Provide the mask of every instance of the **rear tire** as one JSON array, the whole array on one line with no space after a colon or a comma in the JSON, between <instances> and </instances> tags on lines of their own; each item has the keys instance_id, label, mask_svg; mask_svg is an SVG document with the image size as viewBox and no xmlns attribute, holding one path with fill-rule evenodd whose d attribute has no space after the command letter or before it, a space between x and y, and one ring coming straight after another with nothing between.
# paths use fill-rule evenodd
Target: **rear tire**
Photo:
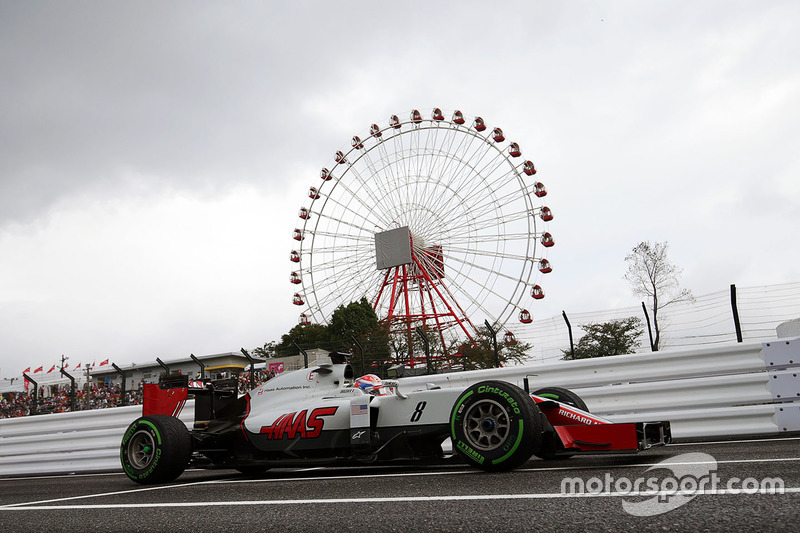
<instances>
[{"instance_id":1,"label":"rear tire","mask_svg":"<svg viewBox=\"0 0 800 533\"><path fill-rule=\"evenodd\" d=\"M471 465L487 471L500 471L513 469L523 464L535 453L539 452L542 444L542 428L539 410L529 395L515 385L500 381L484 381L467 388L459 397L451 410L450 425L453 449Z\"/></svg>"},{"instance_id":2,"label":"rear tire","mask_svg":"<svg viewBox=\"0 0 800 533\"><path fill-rule=\"evenodd\" d=\"M188 465L192 452L191 436L183 422L177 418L165 415L148 415L135 420L127 429L121 442L120 455L123 470L130 479L139 484L148 484L169 482L180 476Z\"/></svg>"}]
</instances>

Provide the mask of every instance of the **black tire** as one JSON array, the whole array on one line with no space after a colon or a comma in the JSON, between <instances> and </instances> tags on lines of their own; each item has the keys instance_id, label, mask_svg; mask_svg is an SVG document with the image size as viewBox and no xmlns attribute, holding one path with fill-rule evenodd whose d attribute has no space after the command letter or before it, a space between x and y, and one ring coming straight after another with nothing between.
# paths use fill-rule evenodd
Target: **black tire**
<instances>
[{"instance_id":1,"label":"black tire","mask_svg":"<svg viewBox=\"0 0 800 533\"><path fill-rule=\"evenodd\" d=\"M149 484L169 482L180 476L188 465L192 452L191 436L184 423L177 418L165 415L148 415L135 420L127 429L121 442L120 455L123 470L130 479L140 484Z\"/></svg>"},{"instance_id":2,"label":"black tire","mask_svg":"<svg viewBox=\"0 0 800 533\"><path fill-rule=\"evenodd\" d=\"M484 381L467 388L459 397L451 410L450 421L451 436L454 450L470 464L486 471L500 471L513 469L523 464L535 453L540 451L542 440L542 428L539 410L529 395L515 385L500 381Z\"/></svg>"},{"instance_id":3,"label":"black tire","mask_svg":"<svg viewBox=\"0 0 800 533\"><path fill-rule=\"evenodd\" d=\"M534 395L553 400L589 412L588 408L580 396L568 389L559 387L546 387L533 392ZM569 459L574 454L557 453L559 449L563 451L563 447L555 434L551 433L544 436L541 452L538 456L545 460Z\"/></svg>"},{"instance_id":4,"label":"black tire","mask_svg":"<svg viewBox=\"0 0 800 533\"><path fill-rule=\"evenodd\" d=\"M580 396L568 389L559 387L546 387L533 392L533 395L554 400L588 412L590 412L586 404Z\"/></svg>"}]
</instances>

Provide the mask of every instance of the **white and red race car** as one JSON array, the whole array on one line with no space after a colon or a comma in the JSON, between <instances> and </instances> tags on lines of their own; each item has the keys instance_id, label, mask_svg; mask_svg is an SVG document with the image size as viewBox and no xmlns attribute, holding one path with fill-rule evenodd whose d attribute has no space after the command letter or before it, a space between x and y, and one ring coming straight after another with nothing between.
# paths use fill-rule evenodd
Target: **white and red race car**
<instances>
[{"instance_id":1,"label":"white and red race car","mask_svg":"<svg viewBox=\"0 0 800 533\"><path fill-rule=\"evenodd\" d=\"M442 388L431 385L422 390L404 390L397 381L385 381L368 392L354 385L356 381L352 367L339 354L332 354L332 363L284 373L238 397L235 380L189 382L186 376L163 377L158 384L145 385L143 414L126 429L121 444L121 462L127 477L140 484L174 481L187 468L231 468L246 473L259 473L276 466L325 465L444 457L443 442L451 438L453 452L473 466L490 472L516 468L535 456L546 459L589 453L632 453L671 441L669 422L614 423L591 414L578 396L564 388L539 389L532 394L505 381L484 381L465 388ZM177 417L189 394L195 396L195 421L191 430Z\"/></svg>"}]
</instances>

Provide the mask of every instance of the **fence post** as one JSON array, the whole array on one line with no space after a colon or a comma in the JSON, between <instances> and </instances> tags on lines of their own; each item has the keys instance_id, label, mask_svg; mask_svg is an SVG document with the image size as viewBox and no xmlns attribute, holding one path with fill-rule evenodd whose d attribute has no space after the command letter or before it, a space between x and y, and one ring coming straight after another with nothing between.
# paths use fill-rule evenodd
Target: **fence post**
<instances>
[{"instance_id":1,"label":"fence post","mask_svg":"<svg viewBox=\"0 0 800 533\"><path fill-rule=\"evenodd\" d=\"M205 373L204 375L205 368L205 366L194 354L190 354L190 358L199 366L200 366L200 378L201 380L205 378Z\"/></svg>"},{"instance_id":2,"label":"fence post","mask_svg":"<svg viewBox=\"0 0 800 533\"><path fill-rule=\"evenodd\" d=\"M303 349L294 341L293 340L293 345L297 348L304 357L304 368L308 368L308 356L307 352Z\"/></svg>"},{"instance_id":3,"label":"fence post","mask_svg":"<svg viewBox=\"0 0 800 533\"><path fill-rule=\"evenodd\" d=\"M735 284L730 284L731 303L733 316L737 340L738 343L744 342L743 341L741 326L738 312L736 292L736 288Z\"/></svg>"},{"instance_id":4,"label":"fence post","mask_svg":"<svg viewBox=\"0 0 800 533\"><path fill-rule=\"evenodd\" d=\"M122 405L125 406L127 405L126 379L127 377L125 372L121 369L114 363L112 363L112 367L121 375L121 395Z\"/></svg>"},{"instance_id":5,"label":"fence post","mask_svg":"<svg viewBox=\"0 0 800 533\"><path fill-rule=\"evenodd\" d=\"M430 356L429 341L420 327L416 327L416 331L422 340L426 357L426 373L431 375L431 365Z\"/></svg>"},{"instance_id":6,"label":"fence post","mask_svg":"<svg viewBox=\"0 0 800 533\"><path fill-rule=\"evenodd\" d=\"M23 373L23 378L29 381L33 384L34 388L33 402L30 415L36 415L38 411L38 383L31 378L25 373Z\"/></svg>"},{"instance_id":7,"label":"fence post","mask_svg":"<svg viewBox=\"0 0 800 533\"><path fill-rule=\"evenodd\" d=\"M66 376L71 381L70 400L70 411L73 412L75 411L75 379L61 367L60 371L61 375Z\"/></svg>"},{"instance_id":8,"label":"fence post","mask_svg":"<svg viewBox=\"0 0 800 533\"><path fill-rule=\"evenodd\" d=\"M493 347L495 359L495 367L498 368L500 367L499 352L498 352L496 336L496 332L489 322L485 319L485 325L490 333L492 338Z\"/></svg>"},{"instance_id":9,"label":"fence post","mask_svg":"<svg viewBox=\"0 0 800 533\"><path fill-rule=\"evenodd\" d=\"M159 358L157 356L156 360L159 365L164 369L166 373L166 377L170 377L170 370L168 366Z\"/></svg>"},{"instance_id":10,"label":"fence post","mask_svg":"<svg viewBox=\"0 0 800 533\"><path fill-rule=\"evenodd\" d=\"M562 316L564 319L567 326L569 338L570 348L570 358L574 360L574 344L572 331L570 322L565 311L562 309Z\"/></svg>"},{"instance_id":11,"label":"fence post","mask_svg":"<svg viewBox=\"0 0 800 533\"><path fill-rule=\"evenodd\" d=\"M653 338L650 320L648 312L644 302L642 302L642 306L646 321L648 332L651 349L651 351L656 351L653 342Z\"/></svg>"},{"instance_id":12,"label":"fence post","mask_svg":"<svg viewBox=\"0 0 800 533\"><path fill-rule=\"evenodd\" d=\"M355 336L351 334L351 338L357 347L359 351L361 364L361 371L360 375L365 375L365 367L363 347L359 341L357 340Z\"/></svg>"},{"instance_id":13,"label":"fence post","mask_svg":"<svg viewBox=\"0 0 800 533\"><path fill-rule=\"evenodd\" d=\"M255 370L254 366L255 362L247 351L243 348L240 350L250 363L250 390L255 389L255 381L254 374Z\"/></svg>"}]
</instances>

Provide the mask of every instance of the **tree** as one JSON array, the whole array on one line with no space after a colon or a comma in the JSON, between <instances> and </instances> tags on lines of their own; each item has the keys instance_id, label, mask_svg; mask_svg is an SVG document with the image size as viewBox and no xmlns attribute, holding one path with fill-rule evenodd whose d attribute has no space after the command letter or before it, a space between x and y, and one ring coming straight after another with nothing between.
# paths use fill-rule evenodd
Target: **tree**
<instances>
[{"instance_id":1,"label":"tree","mask_svg":"<svg viewBox=\"0 0 800 533\"><path fill-rule=\"evenodd\" d=\"M356 302L350 302L347 306L341 305L334 310L329 321L328 330L331 337L335 339L346 339L349 343L351 336L358 337L373 331L379 324L378 318L372 307L366 299L362 297L360 301Z\"/></svg>"},{"instance_id":2,"label":"tree","mask_svg":"<svg viewBox=\"0 0 800 533\"><path fill-rule=\"evenodd\" d=\"M458 351L461 356L453 361L461 364L464 370L495 368L495 358L494 349L490 333L485 327L479 327L478 331L479 335L474 337L475 345L463 343ZM521 363L527 356L527 352L532 348L531 344L519 341L506 345L501 337L498 341L498 357L501 365L507 364L511 362Z\"/></svg>"},{"instance_id":3,"label":"tree","mask_svg":"<svg viewBox=\"0 0 800 533\"><path fill-rule=\"evenodd\" d=\"M372 371L382 374L385 363L390 359L389 338L385 329L381 324L373 308L365 298L357 302L350 302L347 306L341 305L332 313L327 329L332 348L353 354L353 364L358 369L372 367ZM352 339L356 338L358 344ZM358 357L363 355L363 360Z\"/></svg>"},{"instance_id":4,"label":"tree","mask_svg":"<svg viewBox=\"0 0 800 533\"><path fill-rule=\"evenodd\" d=\"M272 358L277 356L276 351L276 344L273 340L264 344L263 346L255 348L250 352L257 357L266 358Z\"/></svg>"},{"instance_id":5,"label":"tree","mask_svg":"<svg viewBox=\"0 0 800 533\"><path fill-rule=\"evenodd\" d=\"M287 334L282 335L281 340L275 347L275 353L277 357L285 357L297 354L297 349L294 345L294 343L304 348L316 348L329 349L331 344L327 327L319 324L308 324L306 325L298 324L291 329Z\"/></svg>"},{"instance_id":6,"label":"tree","mask_svg":"<svg viewBox=\"0 0 800 533\"><path fill-rule=\"evenodd\" d=\"M568 350L561 350L564 354L563 360L583 359L632 353L639 344L638 338L643 334L642 320L634 316L623 319L613 320L601 323L590 323L579 326L587 333L580 340L574 350L574 354Z\"/></svg>"},{"instance_id":7,"label":"tree","mask_svg":"<svg viewBox=\"0 0 800 533\"><path fill-rule=\"evenodd\" d=\"M683 301L695 301L690 289L680 289L679 282L682 270L669 261L667 255L668 243L651 243L646 241L640 243L632 249L632 253L625 257L628 267L624 279L628 281L634 294L643 296L649 300L655 334L651 347L653 351L658 351L661 346L661 327L659 321L659 311L671 304Z\"/></svg>"}]
</instances>

